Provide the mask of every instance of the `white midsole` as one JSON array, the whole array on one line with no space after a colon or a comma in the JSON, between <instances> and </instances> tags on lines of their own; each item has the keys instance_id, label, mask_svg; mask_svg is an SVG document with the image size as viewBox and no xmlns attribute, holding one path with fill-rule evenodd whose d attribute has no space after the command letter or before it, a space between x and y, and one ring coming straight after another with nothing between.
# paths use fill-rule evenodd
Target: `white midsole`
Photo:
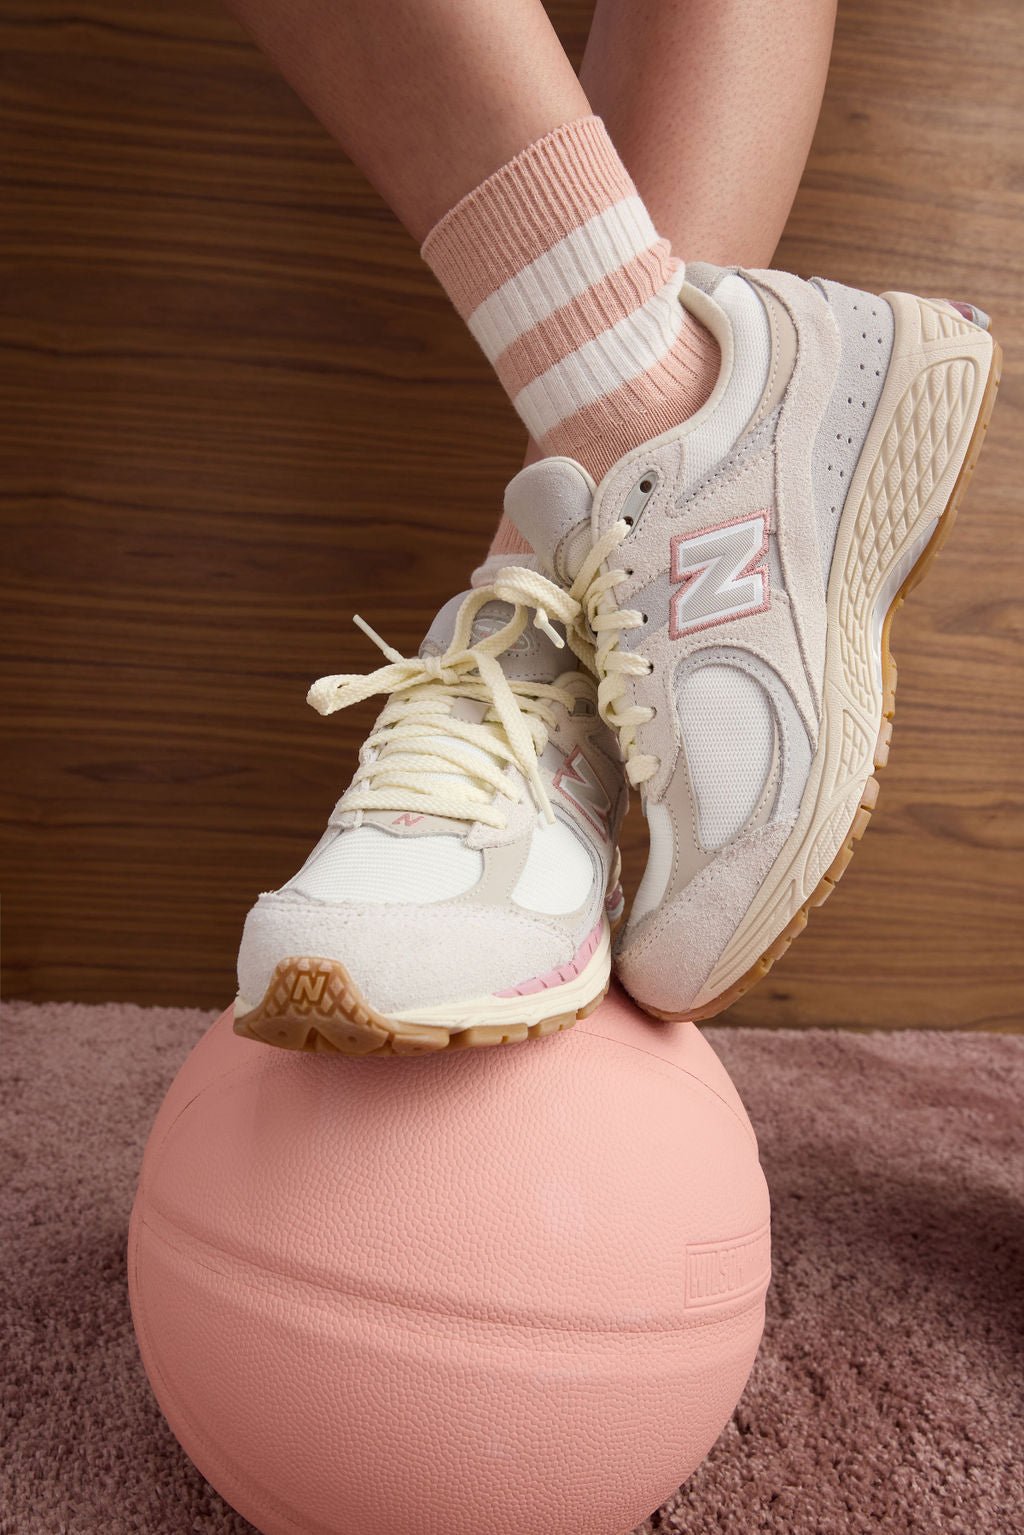
<instances>
[{"instance_id":1,"label":"white midsole","mask_svg":"<svg viewBox=\"0 0 1024 1535\"><path fill-rule=\"evenodd\" d=\"M898 341L903 337L903 355L894 359L882 398L855 472L839 528L828 591L827 634L820 733L796 825L749 909L693 1003L698 1007L718 996L746 973L812 895L848 836L874 765L883 709L882 634L886 617L899 590L929 542L947 505L970 446L991 368L993 345L990 335L965 323L963 333L945 343L924 345L919 339L921 301L906 295L888 295L896 315ZM894 496L905 525L873 523L869 559L864 561L864 522L871 522L888 489L882 469L886 444L915 385L934 368L965 366L973 370L961 434L908 527L906 500ZM856 587L866 594L859 611L849 592ZM885 562L878 556L887 541L894 553Z\"/></svg>"},{"instance_id":2,"label":"white midsole","mask_svg":"<svg viewBox=\"0 0 1024 1535\"><path fill-rule=\"evenodd\" d=\"M551 1017L575 1012L600 996L609 978L611 966L611 937L609 925L605 920L597 948L579 974L567 982L523 995L505 996L485 996L400 1011L390 1015L396 1022L446 1027L454 1032L481 1025L532 1024Z\"/></svg>"}]
</instances>

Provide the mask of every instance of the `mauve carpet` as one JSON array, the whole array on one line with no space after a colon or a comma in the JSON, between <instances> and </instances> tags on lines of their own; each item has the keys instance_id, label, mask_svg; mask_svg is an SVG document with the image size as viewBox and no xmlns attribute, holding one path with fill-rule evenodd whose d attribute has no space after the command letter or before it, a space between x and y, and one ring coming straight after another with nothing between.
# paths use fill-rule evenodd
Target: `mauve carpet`
<instances>
[{"instance_id":1,"label":"mauve carpet","mask_svg":"<svg viewBox=\"0 0 1024 1535\"><path fill-rule=\"evenodd\" d=\"M1024 1350L1024 1037L916 1033L757 1032L716 1027L705 1030L750 1108L774 1202L774 1271L764 1343L743 1399L709 1457L680 1494L644 1526L644 1533L811 1535L1016 1535L1024 1530ZM125 1238L136 1173L150 1122L177 1067L210 1018L196 1011L12 1003L4 1013L0 1193L3 1216L0 1533L8 1535L251 1535L251 1527L226 1506L189 1463L159 1416L135 1350L125 1286ZM489 1535L510 1535L497 1505Z\"/></svg>"}]
</instances>

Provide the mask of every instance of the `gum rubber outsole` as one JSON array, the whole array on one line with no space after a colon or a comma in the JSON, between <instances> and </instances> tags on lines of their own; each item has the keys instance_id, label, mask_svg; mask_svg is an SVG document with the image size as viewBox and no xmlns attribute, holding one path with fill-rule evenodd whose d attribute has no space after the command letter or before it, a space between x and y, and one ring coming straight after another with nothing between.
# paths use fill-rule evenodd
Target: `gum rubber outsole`
<instances>
[{"instance_id":1,"label":"gum rubber outsole","mask_svg":"<svg viewBox=\"0 0 1024 1535\"><path fill-rule=\"evenodd\" d=\"M287 1050L358 1056L405 1056L435 1053L447 1049L461 1049L513 1044L558 1033L593 1013L607 995L608 980L599 994L577 1010L544 1018L532 1024L475 1025L457 1031L436 1025L406 1023L379 1013L366 1001L340 961L308 956L286 958L277 965L261 1004L233 1020L235 1034Z\"/></svg>"},{"instance_id":2,"label":"gum rubber outsole","mask_svg":"<svg viewBox=\"0 0 1024 1535\"><path fill-rule=\"evenodd\" d=\"M882 665L883 699L882 719L874 754L874 769L881 770L888 760L894 718L897 669L889 644L893 618L912 590L919 584L950 534L962 500L977 463L992 414L1002 370L1002 349L993 341L992 363L978 418L968 449L948 502L929 541L891 603L882 629ZM828 899L853 857L854 847L866 830L878 798L879 784L876 777L869 775L856 813L840 848L819 883L769 947L737 981L711 1001L686 1011L667 1011L645 1004L645 1010L664 1021L703 1021L722 1013L764 978L807 924L811 908L819 907Z\"/></svg>"}]
</instances>

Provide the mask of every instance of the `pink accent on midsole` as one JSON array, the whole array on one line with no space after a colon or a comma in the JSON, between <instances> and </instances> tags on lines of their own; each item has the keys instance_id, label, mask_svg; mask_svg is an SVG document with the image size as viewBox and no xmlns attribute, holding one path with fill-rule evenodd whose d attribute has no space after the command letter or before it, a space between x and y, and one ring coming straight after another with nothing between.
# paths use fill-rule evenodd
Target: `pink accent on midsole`
<instances>
[{"instance_id":1,"label":"pink accent on midsole","mask_svg":"<svg viewBox=\"0 0 1024 1535\"><path fill-rule=\"evenodd\" d=\"M949 306L970 322L985 330L990 328L990 318L985 311L970 303L963 301L945 300Z\"/></svg>"},{"instance_id":2,"label":"pink accent on midsole","mask_svg":"<svg viewBox=\"0 0 1024 1535\"><path fill-rule=\"evenodd\" d=\"M605 920L603 916L582 942L571 960L564 965L551 970L545 974L493 994L499 997L509 997L533 994L569 982L578 976L597 950L601 939Z\"/></svg>"}]
</instances>

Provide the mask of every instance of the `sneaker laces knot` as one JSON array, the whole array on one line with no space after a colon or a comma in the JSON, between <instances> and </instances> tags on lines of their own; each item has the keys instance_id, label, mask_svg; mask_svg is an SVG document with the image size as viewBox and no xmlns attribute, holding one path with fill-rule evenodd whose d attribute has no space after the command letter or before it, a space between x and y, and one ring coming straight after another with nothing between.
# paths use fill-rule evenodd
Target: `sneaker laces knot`
<instances>
[{"instance_id":1,"label":"sneaker laces knot","mask_svg":"<svg viewBox=\"0 0 1024 1535\"><path fill-rule=\"evenodd\" d=\"M399 809L505 828L508 805L522 796L510 766L524 779L539 810L549 822L555 819L538 765L554 719L553 704L572 710L573 694L555 683L506 678L499 659L522 636L532 607L537 627L548 633L552 616L569 620L573 607L552 583L526 567L508 567L493 585L469 593L460 607L449 646L441 655L403 656L357 615L353 621L380 649L388 663L367 674L338 674L322 677L310 687L306 701L325 716L377 694L391 695L360 753L360 764L337 809L344 811ZM510 603L514 613L504 625L474 641L471 633L479 610L494 599ZM468 719L454 710L459 701L476 705Z\"/></svg>"}]
</instances>

